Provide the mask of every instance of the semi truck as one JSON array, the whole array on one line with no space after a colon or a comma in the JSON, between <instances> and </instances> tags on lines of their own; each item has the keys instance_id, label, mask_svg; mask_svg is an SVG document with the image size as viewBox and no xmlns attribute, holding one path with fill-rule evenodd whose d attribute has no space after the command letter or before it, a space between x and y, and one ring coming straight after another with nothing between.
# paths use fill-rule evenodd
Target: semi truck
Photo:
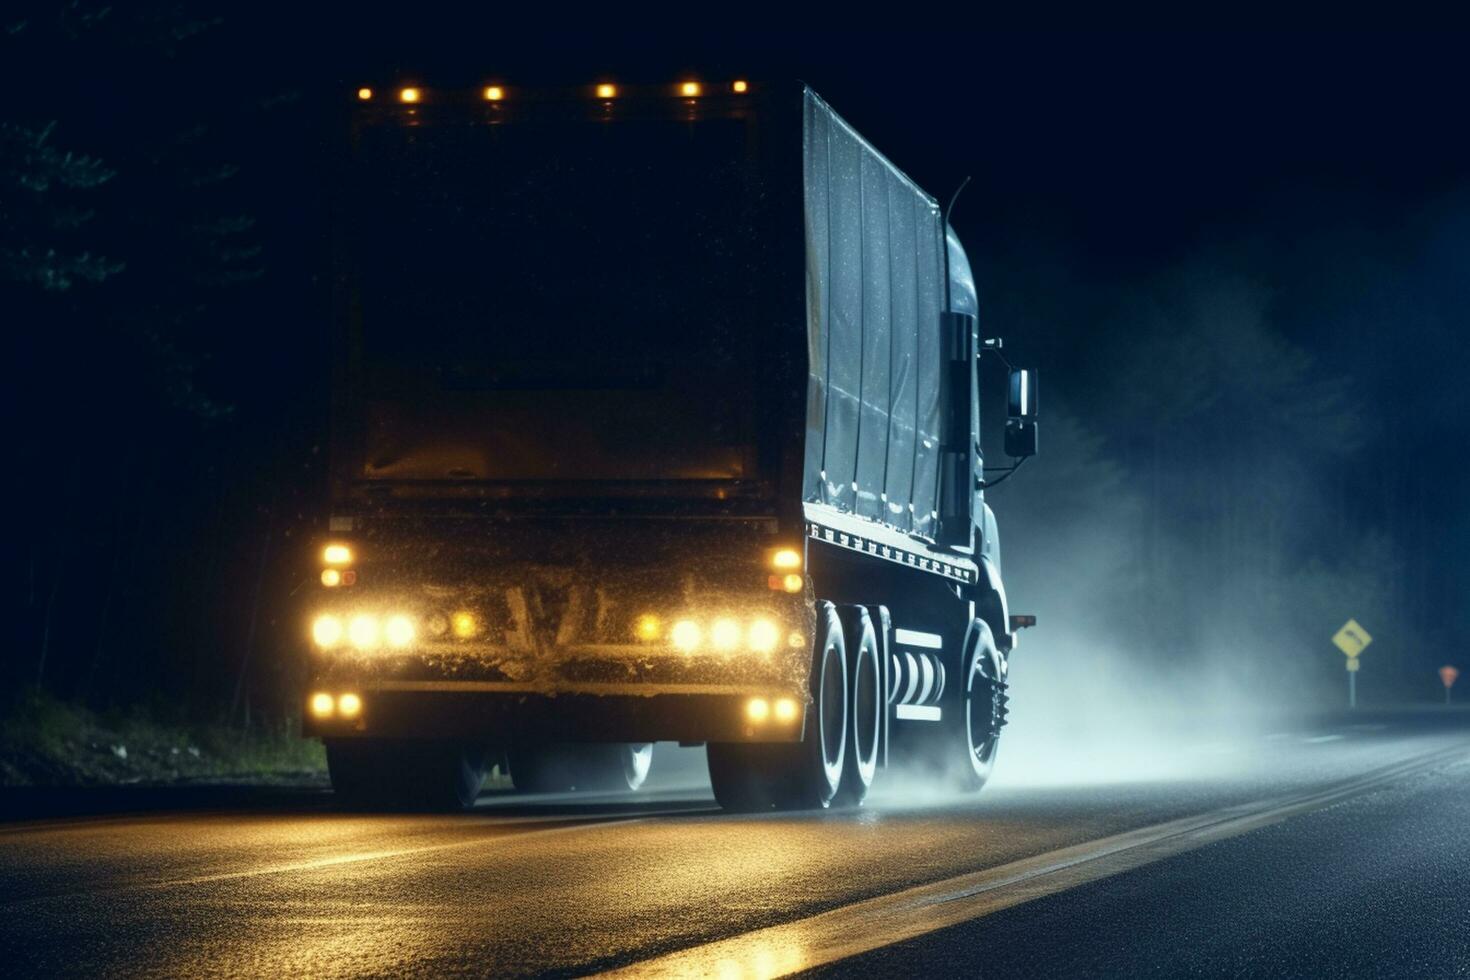
<instances>
[{"instance_id":1,"label":"semi truck","mask_svg":"<svg viewBox=\"0 0 1470 980\"><path fill-rule=\"evenodd\" d=\"M962 790L977 790L990 774L1007 711L1007 665L1026 617L1009 614L995 518L984 499L985 473L1012 469L1036 451L1036 377L1006 365L1005 467L984 467L980 444L981 358L1002 358L999 342L982 338L973 271L945 210L805 85L680 79L665 85L362 87L354 93L333 178L330 510L313 554L303 731L324 741L333 789L347 804L468 807L495 765L522 791L636 790L648 776L655 741L704 746L715 799L732 810L856 806L888 769L911 767Z\"/></svg>"}]
</instances>

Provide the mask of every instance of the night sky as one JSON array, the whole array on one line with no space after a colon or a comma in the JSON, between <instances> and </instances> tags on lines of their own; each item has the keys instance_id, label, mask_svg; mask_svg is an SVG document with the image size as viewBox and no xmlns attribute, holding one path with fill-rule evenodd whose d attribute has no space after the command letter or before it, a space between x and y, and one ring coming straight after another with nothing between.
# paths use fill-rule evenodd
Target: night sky
<instances>
[{"instance_id":1,"label":"night sky","mask_svg":"<svg viewBox=\"0 0 1470 980\"><path fill-rule=\"evenodd\" d=\"M159 687L184 691L196 711L287 709L300 546L325 515L321 465L326 354L326 196L334 117L359 84L648 80L680 77L802 79L937 198L973 177L954 217L981 287L982 330L1043 377L1042 456L990 499L1001 519L1014 610L1044 612L1060 656L1086 628L1150 663L1210 660L1222 635L1247 636L1240 676L1261 679L1292 659L1308 692L1339 683L1324 638L1351 614L1380 636L1379 682L1385 700L1435 697L1432 668L1457 656L1470 625L1463 476L1470 360L1461 337L1470 303L1470 142L1463 124L1465 38L1445 35L1014 35L950 30L906 34L522 35L487 22L285 22L238 10L156 8L156 19L57 28L57 5L37 4L0 45L6 88L0 123L38 129L55 120L52 144L98 157L117 173L83 202L95 212L79 246L128 264L101 282L48 291L14 270L4 282L30 462L21 574L29 597L8 668L34 682L39 645L49 643L63 676L41 673L64 696L138 698ZM233 214L251 218L223 252L182 232ZM125 622L128 636L155 635L142 667L95 638ZM207 621L224 628L215 665L198 663ZM0 228L12 243L34 226L12 207ZM68 623L44 639L48 594ZM196 192L215 165L233 167L215 191ZM10 142L5 162L12 181L28 157ZM173 606L155 594L184 579L186 595ZM88 582L54 578L84 560Z\"/></svg>"}]
</instances>

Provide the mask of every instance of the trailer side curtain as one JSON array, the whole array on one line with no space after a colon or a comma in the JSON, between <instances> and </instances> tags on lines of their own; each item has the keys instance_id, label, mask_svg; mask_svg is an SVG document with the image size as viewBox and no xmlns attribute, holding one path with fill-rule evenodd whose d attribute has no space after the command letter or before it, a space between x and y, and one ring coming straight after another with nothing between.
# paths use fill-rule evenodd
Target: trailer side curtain
<instances>
[{"instance_id":1,"label":"trailer side curtain","mask_svg":"<svg viewBox=\"0 0 1470 980\"><path fill-rule=\"evenodd\" d=\"M804 168L809 370L804 499L926 535L933 534L936 506L940 358L939 333L943 283L939 212L936 203L863 140L809 89L804 100Z\"/></svg>"}]
</instances>

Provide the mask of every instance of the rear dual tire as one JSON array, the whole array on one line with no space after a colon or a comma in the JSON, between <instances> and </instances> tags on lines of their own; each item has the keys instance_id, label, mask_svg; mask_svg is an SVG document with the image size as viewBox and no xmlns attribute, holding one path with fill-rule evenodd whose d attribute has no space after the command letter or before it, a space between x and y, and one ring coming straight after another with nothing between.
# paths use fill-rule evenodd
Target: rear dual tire
<instances>
[{"instance_id":1,"label":"rear dual tire","mask_svg":"<svg viewBox=\"0 0 1470 980\"><path fill-rule=\"evenodd\" d=\"M822 809L845 802L840 795L850 765L848 759L850 715L848 657L841 618L832 603L818 605L815 650L809 690L810 702L801 741L789 743L709 743L707 750L710 780L717 801L725 809L739 811L779 809Z\"/></svg>"}]
</instances>

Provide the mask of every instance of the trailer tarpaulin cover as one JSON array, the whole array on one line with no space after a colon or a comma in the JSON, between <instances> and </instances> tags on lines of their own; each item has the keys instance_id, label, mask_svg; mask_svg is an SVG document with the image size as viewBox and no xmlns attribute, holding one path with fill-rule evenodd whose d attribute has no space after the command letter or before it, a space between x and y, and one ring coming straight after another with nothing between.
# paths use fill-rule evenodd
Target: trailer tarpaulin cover
<instances>
[{"instance_id":1,"label":"trailer tarpaulin cover","mask_svg":"<svg viewBox=\"0 0 1470 980\"><path fill-rule=\"evenodd\" d=\"M820 98L807 89L803 105L807 310L809 365L804 498L929 537L934 533L937 488L940 361L940 313L943 305L942 224L938 204L866 142Z\"/></svg>"}]
</instances>

